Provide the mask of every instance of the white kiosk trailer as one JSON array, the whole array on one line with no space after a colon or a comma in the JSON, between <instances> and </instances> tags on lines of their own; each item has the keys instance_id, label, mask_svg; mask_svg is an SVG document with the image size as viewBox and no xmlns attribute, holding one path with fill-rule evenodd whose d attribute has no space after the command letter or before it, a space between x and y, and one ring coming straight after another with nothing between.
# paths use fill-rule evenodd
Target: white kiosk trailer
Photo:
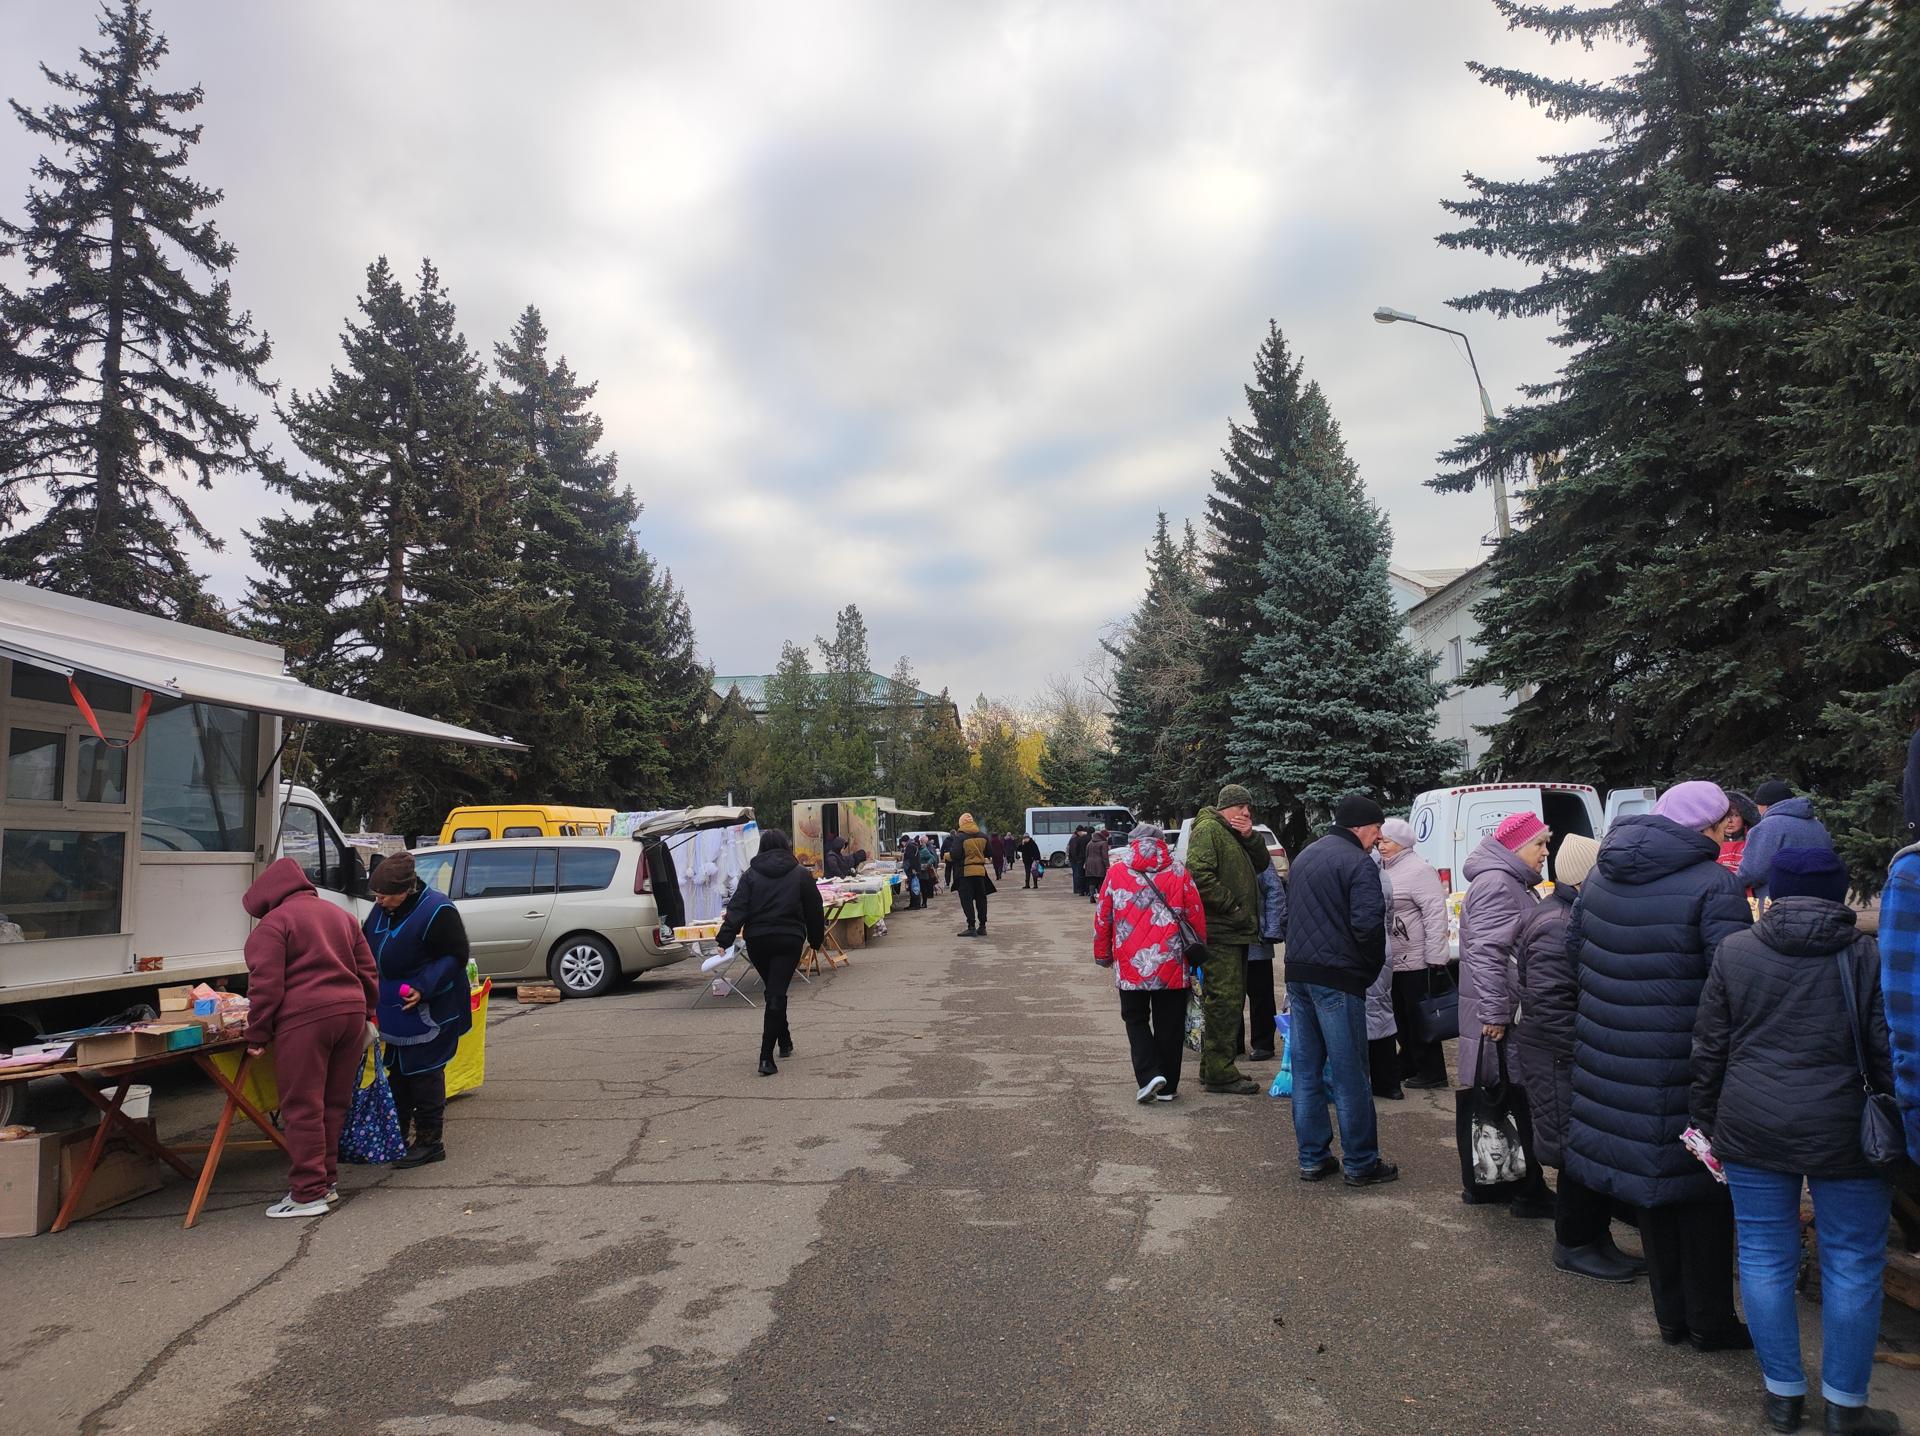
<instances>
[{"instance_id":1,"label":"white kiosk trailer","mask_svg":"<svg viewBox=\"0 0 1920 1436\"><path fill-rule=\"evenodd\" d=\"M317 795L279 782L284 720L306 720L491 747L522 748L519 743L309 687L286 675L282 651L272 645L0 581L0 731L4 732L5 777L0 793L0 1048L26 1039L55 1015L86 1020L117 1012L160 987L244 973L243 945L251 927L240 897L276 851L297 857L324 896L350 910L367 911L366 869Z\"/></svg>"}]
</instances>

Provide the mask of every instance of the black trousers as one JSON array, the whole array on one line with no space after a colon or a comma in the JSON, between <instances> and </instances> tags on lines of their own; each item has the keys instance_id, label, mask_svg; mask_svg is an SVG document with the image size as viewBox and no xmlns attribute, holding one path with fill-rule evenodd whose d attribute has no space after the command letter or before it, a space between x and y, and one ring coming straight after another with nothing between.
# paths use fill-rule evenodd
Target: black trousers
<instances>
[{"instance_id":1,"label":"black trousers","mask_svg":"<svg viewBox=\"0 0 1920 1436\"><path fill-rule=\"evenodd\" d=\"M1638 1222L1656 1319L1660 1327L1711 1335L1727 1331L1737 1323L1732 1299L1735 1222L1731 1201L1723 1199L1640 1209Z\"/></svg>"},{"instance_id":2,"label":"black trousers","mask_svg":"<svg viewBox=\"0 0 1920 1436\"><path fill-rule=\"evenodd\" d=\"M1386 1096L1401 1089L1401 1079L1395 1037L1388 1037L1368 1040L1371 1092L1376 1096Z\"/></svg>"},{"instance_id":3,"label":"black trousers","mask_svg":"<svg viewBox=\"0 0 1920 1436\"><path fill-rule=\"evenodd\" d=\"M1136 1085L1143 1086L1156 1075L1166 1078L1165 1092L1172 1093L1178 1089L1184 1050L1184 1027L1188 993L1183 989L1147 990L1122 990L1120 994L1121 1015L1126 1028Z\"/></svg>"},{"instance_id":4,"label":"black trousers","mask_svg":"<svg viewBox=\"0 0 1920 1436\"><path fill-rule=\"evenodd\" d=\"M1269 958L1255 959L1250 957L1245 963L1245 980L1249 1026L1249 1046L1254 1050L1273 1051L1277 1038L1275 1023L1277 1005L1274 973L1275 961Z\"/></svg>"},{"instance_id":5,"label":"black trousers","mask_svg":"<svg viewBox=\"0 0 1920 1436\"><path fill-rule=\"evenodd\" d=\"M1415 1036L1418 1003L1428 995L1430 983L1428 972L1439 973L1439 968L1419 971L1395 972L1391 980L1391 993L1398 1035L1400 1076L1402 1080L1417 1078L1447 1080L1443 1044L1419 1041Z\"/></svg>"},{"instance_id":6,"label":"black trousers","mask_svg":"<svg viewBox=\"0 0 1920 1436\"><path fill-rule=\"evenodd\" d=\"M1563 1169L1557 1173L1555 1201L1555 1240L1559 1245L1569 1248L1592 1246L1608 1235L1611 1221L1612 1201L1610 1197L1585 1186Z\"/></svg>"},{"instance_id":7,"label":"black trousers","mask_svg":"<svg viewBox=\"0 0 1920 1436\"><path fill-rule=\"evenodd\" d=\"M987 925L988 902L987 881L984 877L963 877L959 884L959 895L967 925L984 931Z\"/></svg>"},{"instance_id":8,"label":"black trousers","mask_svg":"<svg viewBox=\"0 0 1920 1436\"><path fill-rule=\"evenodd\" d=\"M397 1050L390 1047L386 1049L386 1065L390 1088L402 1132L413 1146L427 1146L442 1142L446 1096L444 1066L428 1072L408 1075L399 1071Z\"/></svg>"},{"instance_id":9,"label":"black trousers","mask_svg":"<svg viewBox=\"0 0 1920 1436\"><path fill-rule=\"evenodd\" d=\"M771 942L764 940L757 944L748 939L748 959L764 982L763 1025L760 1053L762 1058L771 1058L777 1042L791 1044L791 1034L788 1022L788 990L803 951L801 942Z\"/></svg>"}]
</instances>

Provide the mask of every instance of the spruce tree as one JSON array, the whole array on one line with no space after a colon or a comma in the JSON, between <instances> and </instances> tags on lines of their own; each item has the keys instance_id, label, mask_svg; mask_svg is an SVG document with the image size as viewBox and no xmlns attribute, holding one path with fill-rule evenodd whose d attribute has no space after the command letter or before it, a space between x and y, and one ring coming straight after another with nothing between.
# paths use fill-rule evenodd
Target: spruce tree
<instances>
[{"instance_id":1,"label":"spruce tree","mask_svg":"<svg viewBox=\"0 0 1920 1436\"><path fill-rule=\"evenodd\" d=\"M848 603L837 615L834 637L816 639L822 662L818 681L820 704L816 734L818 768L831 796L855 796L874 792L876 753L871 664L865 621L857 606Z\"/></svg>"},{"instance_id":2,"label":"spruce tree","mask_svg":"<svg viewBox=\"0 0 1920 1436\"><path fill-rule=\"evenodd\" d=\"M968 791L968 806L983 832L1011 832L1024 826L1025 808L1033 804L1034 789L1020 766L1017 738L1011 727L997 723L980 743Z\"/></svg>"},{"instance_id":3,"label":"spruce tree","mask_svg":"<svg viewBox=\"0 0 1920 1436\"><path fill-rule=\"evenodd\" d=\"M1144 816L1173 822L1195 811L1216 764L1203 772L1180 717L1204 689L1204 664L1207 656L1206 627L1197 605L1203 587L1196 534L1189 523L1180 542L1174 543L1164 511L1157 517L1154 539L1148 551L1148 589L1120 636L1103 644L1114 660L1107 789Z\"/></svg>"},{"instance_id":4,"label":"spruce tree","mask_svg":"<svg viewBox=\"0 0 1920 1436\"><path fill-rule=\"evenodd\" d=\"M1276 483L1295 459L1302 440L1303 365L1292 354L1278 326L1272 322L1254 360L1254 382L1245 387L1250 423L1229 419L1229 438L1207 502L1207 540L1202 559L1206 583L1197 600L1209 629L1202 681L1172 725L1173 740L1188 754L1182 803L1209 802L1219 784L1230 779L1262 789L1261 773L1235 761L1228 749L1233 696L1249 675L1248 649L1262 630L1260 567L1264 550L1264 516Z\"/></svg>"},{"instance_id":5,"label":"spruce tree","mask_svg":"<svg viewBox=\"0 0 1920 1436\"><path fill-rule=\"evenodd\" d=\"M263 575L251 582L248 604L258 633L285 648L296 672L325 688L497 733L526 734L550 697L537 691L547 670L538 662L540 636L561 608L558 598L531 599L515 581L513 450L501 434L480 361L456 330L454 310L431 263L422 263L417 293L408 296L383 258L370 266L358 324L350 321L342 338L346 361L323 390L290 399L280 416L315 471L281 470L271 480L299 508L263 521L252 543ZM380 830L410 832L435 828L450 806L508 796L515 776L513 756L322 725L307 741L331 794Z\"/></svg>"},{"instance_id":6,"label":"spruce tree","mask_svg":"<svg viewBox=\"0 0 1920 1436\"><path fill-rule=\"evenodd\" d=\"M1082 705L1066 694L1045 733L1045 746L1039 767L1039 786L1046 803L1057 806L1085 805L1102 800L1108 758Z\"/></svg>"},{"instance_id":7,"label":"spruce tree","mask_svg":"<svg viewBox=\"0 0 1920 1436\"><path fill-rule=\"evenodd\" d=\"M1534 461L1541 480L1524 498L1522 522L1492 558L1495 591L1477 610L1487 655L1466 676L1520 695L1481 765L1486 774L1639 785L1702 775L1744 784L1775 773L1816 776L1834 743L1820 712L1846 678L1831 654L1790 638L1796 616L1761 575L1807 526L1811 510L1778 478L1782 446L1775 422L1806 373L1798 344L1815 301L1811 279L1829 248L1839 71L1828 60L1819 23L1766 0L1627 0L1591 10L1501 3L1510 23L1565 42L1624 41L1640 56L1632 71L1606 83L1569 82L1476 65L1483 80L1564 120L1601 120L1609 129L1599 143L1550 159L1540 179L1504 182L1468 175L1471 197L1446 203L1466 224L1441 243L1519 259L1538 268L1538 280L1453 300L1462 311L1558 318L1569 358L1556 380L1526 388L1526 401L1446 456L1457 467L1434 483L1461 490Z\"/></svg>"},{"instance_id":8,"label":"spruce tree","mask_svg":"<svg viewBox=\"0 0 1920 1436\"><path fill-rule=\"evenodd\" d=\"M706 715L712 701L710 672L694 655L692 627L681 595L636 540L640 504L619 481L617 459L600 449L604 426L589 406L597 389L548 355L548 335L538 310L529 305L494 355L501 380L496 397L503 434L515 452L518 559L514 579L551 619L543 631L541 744L519 764L517 796L642 810L686 801L709 761Z\"/></svg>"},{"instance_id":9,"label":"spruce tree","mask_svg":"<svg viewBox=\"0 0 1920 1436\"><path fill-rule=\"evenodd\" d=\"M223 196L191 179L186 167L202 128L182 120L202 103L203 90L164 91L152 79L169 47L134 0L125 0L100 18L101 50L81 50L81 71L41 71L69 100L36 111L14 101L14 115L50 149L36 164L23 224L0 219L0 255L25 269L25 286L0 293L0 574L108 603L197 622L222 621L179 545L181 531L213 549L221 546L190 507L184 485L211 488L215 477L269 462L254 446L255 419L230 403L233 388L271 392L261 373L272 350L246 313L235 314L228 279L236 253L207 216Z\"/></svg>"},{"instance_id":10,"label":"spruce tree","mask_svg":"<svg viewBox=\"0 0 1920 1436\"><path fill-rule=\"evenodd\" d=\"M754 806L762 827L789 827L793 801L803 798L849 796L825 791L817 747L821 706L819 685L805 646L788 641L783 644L780 662L766 684L762 722L765 739L765 776Z\"/></svg>"},{"instance_id":11,"label":"spruce tree","mask_svg":"<svg viewBox=\"0 0 1920 1436\"><path fill-rule=\"evenodd\" d=\"M765 726L745 702L737 687L732 687L711 713L705 734L707 767L692 780L683 796L686 803L694 805L727 801L753 807L765 826L784 826L788 817L783 813L777 823L761 815L760 809L769 773L769 747Z\"/></svg>"},{"instance_id":12,"label":"spruce tree","mask_svg":"<svg viewBox=\"0 0 1920 1436\"><path fill-rule=\"evenodd\" d=\"M1920 714L1920 5L1854 3L1832 21L1835 53L1849 84L1844 150L1834 156L1835 240L1814 288L1819 308L1799 340L1805 380L1791 390L1779 431L1786 445L1785 490L1813 519L1764 564L1763 582L1793 620L1799 641L1823 654L1839 678L1825 693L1819 722L1829 738L1793 776L1820 790L1822 813L1863 892L1877 892L1901 835L1899 787L1908 739Z\"/></svg>"},{"instance_id":13,"label":"spruce tree","mask_svg":"<svg viewBox=\"0 0 1920 1436\"><path fill-rule=\"evenodd\" d=\"M933 812L935 825L950 826L956 821L972 780L971 755L962 730L957 721L950 692L943 688L937 703L923 708L909 771L912 776L903 802L911 808Z\"/></svg>"},{"instance_id":14,"label":"spruce tree","mask_svg":"<svg viewBox=\"0 0 1920 1436\"><path fill-rule=\"evenodd\" d=\"M1249 676L1233 696L1229 759L1238 770L1259 772L1273 805L1264 814L1291 851L1299 851L1345 793L1363 792L1390 807L1431 786L1465 757L1459 744L1441 742L1433 736L1434 715L1443 690L1430 678L1433 657L1414 653L1406 639L1388 587L1389 525L1357 484L1334 423L1311 385L1301 399L1312 412L1306 427L1315 439L1277 480L1265 517L1257 632L1248 649Z\"/></svg>"},{"instance_id":15,"label":"spruce tree","mask_svg":"<svg viewBox=\"0 0 1920 1436\"><path fill-rule=\"evenodd\" d=\"M890 675L887 686L887 704L878 740L878 780L883 791L901 802L904 798L904 786L911 781L915 742L920 729L919 689L909 657L902 655Z\"/></svg>"}]
</instances>

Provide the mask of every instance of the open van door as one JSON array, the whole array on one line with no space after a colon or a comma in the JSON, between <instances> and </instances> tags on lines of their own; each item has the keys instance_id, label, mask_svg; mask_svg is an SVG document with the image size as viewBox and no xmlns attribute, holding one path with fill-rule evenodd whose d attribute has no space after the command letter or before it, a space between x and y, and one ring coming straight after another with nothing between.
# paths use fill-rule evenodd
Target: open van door
<instances>
[{"instance_id":1,"label":"open van door","mask_svg":"<svg viewBox=\"0 0 1920 1436\"><path fill-rule=\"evenodd\" d=\"M1603 836L1605 831L1610 830L1616 820L1625 816L1654 812L1657 790L1650 787L1637 788L1617 788L1610 791L1605 802Z\"/></svg>"}]
</instances>

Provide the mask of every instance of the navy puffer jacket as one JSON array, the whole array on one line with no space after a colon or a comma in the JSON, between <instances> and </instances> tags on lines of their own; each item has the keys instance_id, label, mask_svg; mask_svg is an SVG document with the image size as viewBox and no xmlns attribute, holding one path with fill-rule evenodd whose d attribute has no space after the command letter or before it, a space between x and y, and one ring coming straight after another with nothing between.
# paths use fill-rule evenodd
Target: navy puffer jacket
<instances>
[{"instance_id":1,"label":"navy puffer jacket","mask_svg":"<svg viewBox=\"0 0 1920 1436\"><path fill-rule=\"evenodd\" d=\"M1851 908L1816 897L1791 897L1774 904L1751 931L1730 937L1717 954L1701 1003L1694 1037L1692 1114L1721 1159L1770 1170L1838 1180L1875 1176L1860 1147L1859 1128L1864 1092L1838 964L1850 964L1867 1062L1877 1090L1892 1091L1892 1070L1880 982L1880 956L1874 937L1858 931Z\"/></svg>"},{"instance_id":2,"label":"navy puffer jacket","mask_svg":"<svg viewBox=\"0 0 1920 1436\"><path fill-rule=\"evenodd\" d=\"M1724 1194L1704 1167L1679 1140L1689 1121L1693 1027L1714 952L1725 938L1751 926L1751 912L1731 873L1717 863L1719 846L1702 834L1658 815L1642 814L1619 819L1604 840L1593 874L1583 883L1568 933L1568 949L1578 966L1579 993L1574 1032L1574 1068L1564 1167L1577 1181L1637 1208L1717 1200Z\"/></svg>"}]
</instances>

